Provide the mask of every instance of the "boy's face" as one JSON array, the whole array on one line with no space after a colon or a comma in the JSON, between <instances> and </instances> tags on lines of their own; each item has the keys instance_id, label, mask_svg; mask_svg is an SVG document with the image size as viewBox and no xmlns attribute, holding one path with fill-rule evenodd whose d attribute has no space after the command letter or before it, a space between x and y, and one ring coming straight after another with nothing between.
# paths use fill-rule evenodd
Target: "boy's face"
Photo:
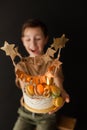
<instances>
[{"instance_id":1,"label":"boy's face","mask_svg":"<svg viewBox=\"0 0 87 130\"><path fill-rule=\"evenodd\" d=\"M30 27L28 29L27 27L24 31L24 36L22 37L22 41L25 48L28 53L29 53L31 57L34 57L42 54L43 52L44 47L47 42L48 38L49 37L45 37L43 32L40 27L34 27L36 28L32 27L34 28Z\"/></svg>"}]
</instances>

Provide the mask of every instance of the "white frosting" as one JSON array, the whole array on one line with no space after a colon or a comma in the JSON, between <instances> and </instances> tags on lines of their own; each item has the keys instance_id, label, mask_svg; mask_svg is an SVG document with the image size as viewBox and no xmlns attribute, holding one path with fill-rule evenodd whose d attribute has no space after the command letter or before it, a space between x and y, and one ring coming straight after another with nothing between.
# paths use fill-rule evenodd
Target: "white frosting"
<instances>
[{"instance_id":1,"label":"white frosting","mask_svg":"<svg viewBox=\"0 0 87 130\"><path fill-rule=\"evenodd\" d=\"M53 106L52 101L52 97L46 98L48 97L44 97L38 96L40 97L29 97L23 90L24 101L26 104L28 106L32 108L40 110L47 109Z\"/></svg>"}]
</instances>

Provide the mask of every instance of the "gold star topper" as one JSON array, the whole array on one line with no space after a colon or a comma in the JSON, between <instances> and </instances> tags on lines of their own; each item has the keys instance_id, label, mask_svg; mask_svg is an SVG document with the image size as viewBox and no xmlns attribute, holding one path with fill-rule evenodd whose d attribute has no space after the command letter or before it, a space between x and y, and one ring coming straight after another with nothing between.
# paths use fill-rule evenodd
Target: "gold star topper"
<instances>
[{"instance_id":1,"label":"gold star topper","mask_svg":"<svg viewBox=\"0 0 87 130\"><path fill-rule=\"evenodd\" d=\"M61 48L65 47L66 41L67 43L69 39L67 38L65 38L65 34L64 34L59 38L54 38L54 42L52 43L51 48L52 48L53 46L56 51L60 48Z\"/></svg>"},{"instance_id":2,"label":"gold star topper","mask_svg":"<svg viewBox=\"0 0 87 130\"><path fill-rule=\"evenodd\" d=\"M21 56L18 52L18 48L14 46L16 45L14 44L9 44L6 40L4 43L4 46L0 48L1 50L5 51L6 55L11 57L12 61L15 62L13 61L16 56L19 56L21 59Z\"/></svg>"},{"instance_id":3,"label":"gold star topper","mask_svg":"<svg viewBox=\"0 0 87 130\"><path fill-rule=\"evenodd\" d=\"M62 36L58 38L54 38L54 42L52 43L51 47L48 48L45 55L44 54L44 59L46 63L52 59L53 56L54 58L54 55L57 51L59 48L57 59L58 61L60 57L60 54L61 48L65 47L66 42L70 39L66 38L65 39L65 34L62 35ZM54 49L53 50L53 48L54 48Z\"/></svg>"},{"instance_id":4,"label":"gold star topper","mask_svg":"<svg viewBox=\"0 0 87 130\"><path fill-rule=\"evenodd\" d=\"M65 37L65 35L64 33L61 37L55 38L54 39L53 44L52 42L51 47L48 48L46 52L43 56L43 58L46 64L49 60L50 62L54 56L54 55L57 51L59 48L57 59L58 61L60 57L60 54L61 48L65 47L66 42L69 40L69 39ZM16 56L19 56L20 59L22 59L22 55L21 57L20 53L18 53L18 48L14 46L16 45L14 44L9 44L6 40L4 43L4 46L0 48L1 50L5 51L6 55L11 57L12 60L14 65L15 65L14 60Z\"/></svg>"},{"instance_id":5,"label":"gold star topper","mask_svg":"<svg viewBox=\"0 0 87 130\"><path fill-rule=\"evenodd\" d=\"M54 55L56 51L51 48L48 48L46 52L46 54L52 57L54 57Z\"/></svg>"},{"instance_id":6,"label":"gold star topper","mask_svg":"<svg viewBox=\"0 0 87 130\"><path fill-rule=\"evenodd\" d=\"M45 62L46 63L47 63L53 59L47 54L44 54L42 57Z\"/></svg>"}]
</instances>

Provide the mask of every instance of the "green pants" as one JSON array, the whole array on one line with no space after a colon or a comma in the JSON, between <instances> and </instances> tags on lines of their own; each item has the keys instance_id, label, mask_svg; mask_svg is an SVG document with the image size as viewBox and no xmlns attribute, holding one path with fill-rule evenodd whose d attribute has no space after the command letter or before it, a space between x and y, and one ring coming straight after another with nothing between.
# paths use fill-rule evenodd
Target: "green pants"
<instances>
[{"instance_id":1,"label":"green pants","mask_svg":"<svg viewBox=\"0 0 87 130\"><path fill-rule=\"evenodd\" d=\"M50 114L52 115L46 114L40 114L32 113L24 108L25 107L20 107L18 110L19 117L18 118L14 126L13 130L52 130L56 130L56 119L55 114ZM35 128L36 126L36 129Z\"/></svg>"}]
</instances>

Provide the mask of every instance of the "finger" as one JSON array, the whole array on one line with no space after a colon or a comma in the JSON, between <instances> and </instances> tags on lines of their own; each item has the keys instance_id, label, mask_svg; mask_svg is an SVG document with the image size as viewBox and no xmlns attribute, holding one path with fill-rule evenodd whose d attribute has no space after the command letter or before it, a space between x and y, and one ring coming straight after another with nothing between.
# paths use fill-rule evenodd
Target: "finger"
<instances>
[{"instance_id":1,"label":"finger","mask_svg":"<svg viewBox=\"0 0 87 130\"><path fill-rule=\"evenodd\" d=\"M68 97L65 99L66 103L69 103L70 102L70 98Z\"/></svg>"}]
</instances>

